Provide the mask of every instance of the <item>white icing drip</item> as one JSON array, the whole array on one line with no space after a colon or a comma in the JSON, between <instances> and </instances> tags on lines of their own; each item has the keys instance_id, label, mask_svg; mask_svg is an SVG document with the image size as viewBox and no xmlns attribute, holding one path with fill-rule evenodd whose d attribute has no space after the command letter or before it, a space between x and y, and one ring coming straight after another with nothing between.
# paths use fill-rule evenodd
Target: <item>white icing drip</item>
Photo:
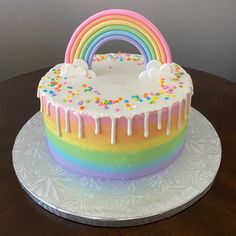
<instances>
[{"instance_id":1,"label":"white icing drip","mask_svg":"<svg viewBox=\"0 0 236 236\"><path fill-rule=\"evenodd\" d=\"M162 110L158 110L160 111L157 111L157 130L161 130L162 126Z\"/></svg>"},{"instance_id":2,"label":"white icing drip","mask_svg":"<svg viewBox=\"0 0 236 236\"><path fill-rule=\"evenodd\" d=\"M182 105L182 101L179 102L178 111L178 121L177 128L179 129L181 125L181 111Z\"/></svg>"},{"instance_id":3,"label":"white icing drip","mask_svg":"<svg viewBox=\"0 0 236 236\"><path fill-rule=\"evenodd\" d=\"M68 133L69 131L69 110L67 109L65 109L65 132Z\"/></svg>"},{"instance_id":4,"label":"white icing drip","mask_svg":"<svg viewBox=\"0 0 236 236\"><path fill-rule=\"evenodd\" d=\"M187 117L187 94L185 100L184 98L185 102L184 113L184 121Z\"/></svg>"},{"instance_id":5,"label":"white icing drip","mask_svg":"<svg viewBox=\"0 0 236 236\"><path fill-rule=\"evenodd\" d=\"M111 144L115 144L116 142L116 118L111 118Z\"/></svg>"},{"instance_id":6,"label":"white icing drip","mask_svg":"<svg viewBox=\"0 0 236 236\"><path fill-rule=\"evenodd\" d=\"M83 131L84 133L83 126L83 122L82 118L80 114L77 115L78 119L78 136L79 138L83 138Z\"/></svg>"},{"instance_id":7,"label":"white icing drip","mask_svg":"<svg viewBox=\"0 0 236 236\"><path fill-rule=\"evenodd\" d=\"M170 135L171 120L171 107L168 107L167 121L166 126L166 134L167 136Z\"/></svg>"},{"instance_id":8,"label":"white icing drip","mask_svg":"<svg viewBox=\"0 0 236 236\"><path fill-rule=\"evenodd\" d=\"M49 115L49 107L51 103L51 102L47 100L46 107L46 115Z\"/></svg>"},{"instance_id":9,"label":"white icing drip","mask_svg":"<svg viewBox=\"0 0 236 236\"><path fill-rule=\"evenodd\" d=\"M149 135L149 113L145 113L144 116L144 137L148 137Z\"/></svg>"},{"instance_id":10,"label":"white icing drip","mask_svg":"<svg viewBox=\"0 0 236 236\"><path fill-rule=\"evenodd\" d=\"M94 118L95 126L95 133L96 135L100 134L100 119L98 118Z\"/></svg>"},{"instance_id":11,"label":"white icing drip","mask_svg":"<svg viewBox=\"0 0 236 236\"><path fill-rule=\"evenodd\" d=\"M190 96L189 105L188 112L190 112L191 107L191 103L193 92L191 87Z\"/></svg>"},{"instance_id":12,"label":"white icing drip","mask_svg":"<svg viewBox=\"0 0 236 236\"><path fill-rule=\"evenodd\" d=\"M57 135L60 136L61 136L61 132L60 121L59 106L55 106L56 112L56 121Z\"/></svg>"},{"instance_id":13,"label":"white icing drip","mask_svg":"<svg viewBox=\"0 0 236 236\"><path fill-rule=\"evenodd\" d=\"M130 136L132 135L132 117L128 117L130 118L127 118L127 135Z\"/></svg>"},{"instance_id":14,"label":"white icing drip","mask_svg":"<svg viewBox=\"0 0 236 236\"><path fill-rule=\"evenodd\" d=\"M40 112L43 112L43 97L40 93Z\"/></svg>"}]
</instances>

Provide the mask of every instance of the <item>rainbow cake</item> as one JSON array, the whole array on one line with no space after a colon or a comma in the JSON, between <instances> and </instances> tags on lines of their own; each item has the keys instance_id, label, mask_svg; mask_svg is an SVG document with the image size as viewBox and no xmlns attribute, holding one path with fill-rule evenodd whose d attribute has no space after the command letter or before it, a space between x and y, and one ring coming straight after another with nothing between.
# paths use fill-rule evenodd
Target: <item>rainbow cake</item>
<instances>
[{"instance_id":1,"label":"rainbow cake","mask_svg":"<svg viewBox=\"0 0 236 236\"><path fill-rule=\"evenodd\" d=\"M87 176L116 179L131 179L138 178L155 173L167 167L179 157L184 147L193 90L191 77L183 68L172 62L169 48L163 36L156 26L140 14L127 10L116 9L100 12L87 19L75 30L68 44L65 56L65 63L54 66L41 80L38 87L38 96L40 100L40 109L43 115L49 150L52 156L60 165L73 172ZM132 44L139 50L140 54L119 53L96 54L99 47L110 40L122 40Z\"/></svg>"}]
</instances>

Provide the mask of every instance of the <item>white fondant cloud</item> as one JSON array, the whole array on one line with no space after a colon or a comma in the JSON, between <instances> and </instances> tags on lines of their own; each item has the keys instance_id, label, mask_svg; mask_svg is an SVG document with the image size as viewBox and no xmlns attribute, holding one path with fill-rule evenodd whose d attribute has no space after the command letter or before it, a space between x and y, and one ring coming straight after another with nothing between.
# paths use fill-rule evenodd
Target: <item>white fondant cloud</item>
<instances>
[{"instance_id":1,"label":"white fondant cloud","mask_svg":"<svg viewBox=\"0 0 236 236\"><path fill-rule=\"evenodd\" d=\"M151 60L151 62L150 60L146 66L146 70L150 70L150 69L154 68L158 70L159 70L162 64L159 60Z\"/></svg>"},{"instance_id":2,"label":"white fondant cloud","mask_svg":"<svg viewBox=\"0 0 236 236\"><path fill-rule=\"evenodd\" d=\"M81 59L76 59L73 64L65 63L62 65L61 70L61 74L62 76L73 77L82 77L87 78L85 77L91 78L95 78L96 76L95 72L91 70L88 69L88 65L85 61Z\"/></svg>"},{"instance_id":3,"label":"white fondant cloud","mask_svg":"<svg viewBox=\"0 0 236 236\"><path fill-rule=\"evenodd\" d=\"M88 70L88 66L87 62L81 59L76 59L73 63L74 66L77 67L82 67Z\"/></svg>"},{"instance_id":4,"label":"white fondant cloud","mask_svg":"<svg viewBox=\"0 0 236 236\"><path fill-rule=\"evenodd\" d=\"M146 66L146 70L140 73L139 78L142 79L148 79L146 78L154 79L163 78L167 79L171 79L176 77L175 75L175 71L173 65L169 63L161 64L162 63L158 60L150 60Z\"/></svg>"}]
</instances>

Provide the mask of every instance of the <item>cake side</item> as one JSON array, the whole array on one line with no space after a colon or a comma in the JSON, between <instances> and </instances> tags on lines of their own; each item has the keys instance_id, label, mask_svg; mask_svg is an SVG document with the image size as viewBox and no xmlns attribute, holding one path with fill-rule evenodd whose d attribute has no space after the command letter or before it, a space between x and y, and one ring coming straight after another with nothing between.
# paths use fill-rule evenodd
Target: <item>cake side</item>
<instances>
[{"instance_id":1,"label":"cake side","mask_svg":"<svg viewBox=\"0 0 236 236\"><path fill-rule=\"evenodd\" d=\"M83 116L84 130L84 138L78 138L78 130L71 128L75 132L65 133L64 128L60 137L57 137L55 123L49 122L47 116L44 117L48 142L51 152L58 162L70 170L87 175L92 176L107 177L123 179L138 178L165 168L176 159L183 149L187 127L187 121L181 120L181 127L177 130L177 121L172 123L170 135L167 136L165 131L167 115L164 111L161 123L163 129L157 130L156 115L153 111L149 118L150 123L149 127L150 131L150 136L146 139L143 134L143 115L135 116L133 124L133 136L127 136L127 122L122 118L117 118L117 143L113 146L109 141L109 137L110 132L103 131L103 127L108 129L112 126L106 118L101 118L101 134L97 136L94 132L95 125L89 117ZM179 108L176 105L172 112ZM72 120L77 118L72 116Z\"/></svg>"}]
</instances>

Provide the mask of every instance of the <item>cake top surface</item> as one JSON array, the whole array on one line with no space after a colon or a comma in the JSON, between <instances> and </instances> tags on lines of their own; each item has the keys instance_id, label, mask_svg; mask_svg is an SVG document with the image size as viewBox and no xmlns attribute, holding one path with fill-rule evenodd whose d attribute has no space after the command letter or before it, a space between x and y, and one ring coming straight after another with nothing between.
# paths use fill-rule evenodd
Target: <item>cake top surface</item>
<instances>
[{"instance_id":1,"label":"cake top surface","mask_svg":"<svg viewBox=\"0 0 236 236\"><path fill-rule=\"evenodd\" d=\"M111 117L130 117L144 113L159 110L165 107L169 108L176 102L181 102L186 99L187 94L192 93L192 82L190 77L186 71L178 65L172 62L170 50L164 37L158 28L146 18L138 13L133 11L121 9L112 9L99 12L87 19L78 26L72 35L66 50L64 63L57 65L53 68L41 79L38 90L38 97L47 96L47 102L51 102L56 106L62 106L66 109L73 110L82 114L86 114L98 117L108 116ZM96 54L100 46L111 40L122 40L130 43L138 49L141 55L137 54L118 53Z\"/></svg>"},{"instance_id":2,"label":"cake top surface","mask_svg":"<svg viewBox=\"0 0 236 236\"><path fill-rule=\"evenodd\" d=\"M93 71L86 69L86 65L82 65L80 59L70 66L66 63L57 65L50 70L40 81L38 89L40 96L46 96L48 100L55 105L62 106L66 108L82 114L88 114L96 117L109 116L113 117L132 116L143 113L162 109L164 107L170 107L173 103L184 100L187 94L191 92L192 86L192 82L188 73L178 65L174 63L162 64L155 61L149 63L144 72L144 61L142 56L137 54L117 53L110 53L108 54L96 54L93 60Z\"/></svg>"}]
</instances>

